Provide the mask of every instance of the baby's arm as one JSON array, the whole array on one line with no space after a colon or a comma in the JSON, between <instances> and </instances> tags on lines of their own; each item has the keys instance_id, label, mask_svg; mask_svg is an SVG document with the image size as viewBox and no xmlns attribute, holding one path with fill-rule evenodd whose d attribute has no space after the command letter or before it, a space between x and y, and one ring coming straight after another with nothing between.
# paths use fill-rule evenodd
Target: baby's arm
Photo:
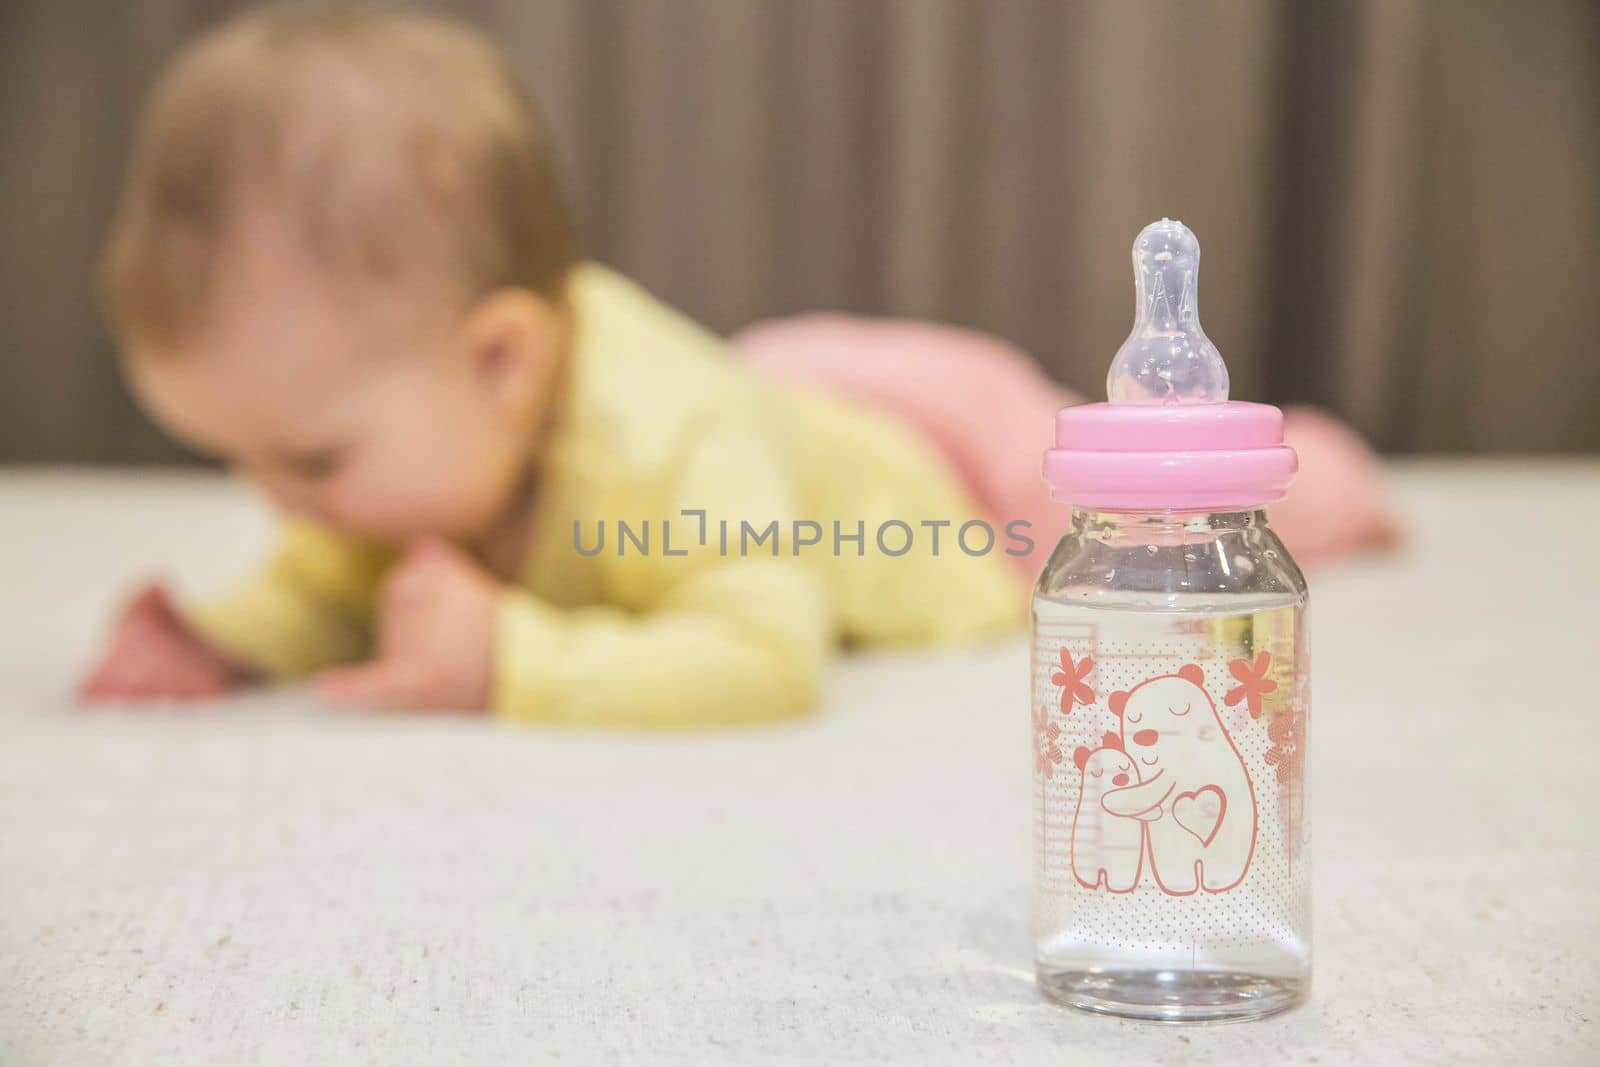
<instances>
[{"instance_id":1,"label":"baby's arm","mask_svg":"<svg viewBox=\"0 0 1600 1067\"><path fill-rule=\"evenodd\" d=\"M503 587L456 548L433 541L414 546L385 580L377 654L370 662L325 671L314 680L320 694L335 702L419 710L498 711L513 717L607 725L665 726L753 720L795 714L811 705L828 637L823 600L805 570L782 560L744 561L703 570L680 583L646 616L611 607L560 611L524 590Z\"/></svg>"},{"instance_id":2,"label":"baby's arm","mask_svg":"<svg viewBox=\"0 0 1600 1067\"><path fill-rule=\"evenodd\" d=\"M145 590L127 608L101 661L80 689L84 700L139 700L215 696L255 677L290 679L363 657L370 644L372 605L388 558L374 549L344 540L306 523L287 522L277 551L251 580L218 600L193 607L176 607L159 586Z\"/></svg>"},{"instance_id":3,"label":"baby's arm","mask_svg":"<svg viewBox=\"0 0 1600 1067\"><path fill-rule=\"evenodd\" d=\"M1136 784L1108 791L1101 797L1101 804L1106 811L1114 815L1144 819L1159 817L1159 809L1173 789L1172 783L1165 780L1165 773L1158 773L1155 777Z\"/></svg>"},{"instance_id":4,"label":"baby's arm","mask_svg":"<svg viewBox=\"0 0 1600 1067\"><path fill-rule=\"evenodd\" d=\"M297 680L329 667L356 661L368 655L372 645L373 623L382 578L392 562L393 554L336 534L306 521L286 521L275 552L250 580L220 598L183 609L186 622L211 645L272 681Z\"/></svg>"},{"instance_id":5,"label":"baby's arm","mask_svg":"<svg viewBox=\"0 0 1600 1067\"><path fill-rule=\"evenodd\" d=\"M834 633L832 606L821 574L793 554L785 539L774 556L770 542L741 556L737 549L741 519L759 529L777 519L780 531L789 529L796 510L789 477L756 434L740 431L737 414L725 412L687 444L661 480L662 489L636 501L637 518L657 516L655 552L618 557L606 546L608 605L565 611L519 589L502 597L497 630L493 707L511 718L583 724L646 726L698 725L767 720L803 713L814 705ZM694 517L673 519L671 557L660 543L659 516L678 516L684 508L705 510L706 545L699 544L700 524ZM718 521L729 521L729 552L721 553Z\"/></svg>"},{"instance_id":6,"label":"baby's arm","mask_svg":"<svg viewBox=\"0 0 1600 1067\"><path fill-rule=\"evenodd\" d=\"M814 704L831 638L825 594L809 569L788 559L740 559L703 570L680 585L650 614L638 617L612 607L561 612L520 591L507 594L500 610L493 707L509 717L576 724L647 726L705 725L768 720L803 713Z\"/></svg>"}]
</instances>

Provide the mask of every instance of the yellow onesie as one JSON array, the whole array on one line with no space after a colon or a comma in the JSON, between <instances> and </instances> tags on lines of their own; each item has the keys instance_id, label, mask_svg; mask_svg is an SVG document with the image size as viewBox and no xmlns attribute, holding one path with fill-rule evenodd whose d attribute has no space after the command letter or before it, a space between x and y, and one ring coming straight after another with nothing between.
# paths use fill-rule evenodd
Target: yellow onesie
<instances>
[{"instance_id":1,"label":"yellow onesie","mask_svg":"<svg viewBox=\"0 0 1600 1067\"><path fill-rule=\"evenodd\" d=\"M826 661L834 645L905 646L963 641L1007 631L1024 619L1025 594L999 539L987 554L970 555L957 544L958 527L979 513L942 458L913 433L884 415L765 378L739 364L723 342L616 274L592 264L578 269L570 286L576 323L571 375L541 477L529 554L519 583L503 594L497 639L493 709L514 719L596 725L675 726L770 720L812 708ZM187 614L214 645L276 679L291 679L367 656L387 554L302 522L289 522L273 559L243 589Z\"/></svg>"}]
</instances>

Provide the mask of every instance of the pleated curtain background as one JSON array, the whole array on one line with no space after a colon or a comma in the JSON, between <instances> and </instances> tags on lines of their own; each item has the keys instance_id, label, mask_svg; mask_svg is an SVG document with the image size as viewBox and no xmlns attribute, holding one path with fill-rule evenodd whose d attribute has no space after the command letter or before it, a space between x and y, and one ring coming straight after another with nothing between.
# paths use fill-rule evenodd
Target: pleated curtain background
<instances>
[{"instance_id":1,"label":"pleated curtain background","mask_svg":"<svg viewBox=\"0 0 1600 1067\"><path fill-rule=\"evenodd\" d=\"M1242 398L1324 404L1391 450L1600 450L1600 5L1569 0L1352 0L1343 3L882 0L465 0L437 6L484 27L507 49L542 103L561 148L589 250L720 331L764 317L824 308L935 319L993 332L1020 344L1065 384L1094 395L1132 316L1128 243L1143 224L1164 214L1189 222L1205 245L1201 307ZM94 313L92 274L140 94L173 48L238 5L161 0L119 5L9 0L0 22L0 460L167 460L181 455L137 415L116 378L109 339Z\"/></svg>"}]
</instances>

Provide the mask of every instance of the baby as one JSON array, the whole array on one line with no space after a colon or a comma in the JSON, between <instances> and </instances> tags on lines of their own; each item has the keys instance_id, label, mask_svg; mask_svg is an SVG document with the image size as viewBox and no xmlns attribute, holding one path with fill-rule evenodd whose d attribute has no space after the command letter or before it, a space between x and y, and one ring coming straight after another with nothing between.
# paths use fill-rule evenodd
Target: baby
<instances>
[{"instance_id":1,"label":"baby","mask_svg":"<svg viewBox=\"0 0 1600 1067\"><path fill-rule=\"evenodd\" d=\"M107 285L128 381L142 404L172 434L261 487L284 516L280 547L251 580L219 601L179 605L158 585L134 597L82 692L93 701L213 697L250 682L307 678L330 701L417 709L486 710L524 720L655 726L765 720L810 709L830 650L835 644L908 645L975 639L1019 624L1024 596L1001 544L979 553L956 547L956 531L979 511L944 456L902 424L864 407L780 383L729 357L723 343L612 272L581 261L544 130L491 47L471 32L413 12L298 10L256 12L224 26L180 55L151 98L106 258Z\"/></svg>"}]
</instances>

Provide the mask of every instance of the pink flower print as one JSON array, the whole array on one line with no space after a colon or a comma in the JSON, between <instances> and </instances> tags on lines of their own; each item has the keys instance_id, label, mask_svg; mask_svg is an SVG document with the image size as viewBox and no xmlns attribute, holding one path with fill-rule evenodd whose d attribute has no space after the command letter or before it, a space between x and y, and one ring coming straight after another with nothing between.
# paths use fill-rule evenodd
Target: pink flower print
<instances>
[{"instance_id":1,"label":"pink flower print","mask_svg":"<svg viewBox=\"0 0 1600 1067\"><path fill-rule=\"evenodd\" d=\"M1048 708L1042 707L1033 716L1036 769L1044 779L1053 779L1054 766L1063 760L1063 754L1058 742L1061 731L1060 726L1050 720Z\"/></svg>"},{"instance_id":2,"label":"pink flower print","mask_svg":"<svg viewBox=\"0 0 1600 1067\"><path fill-rule=\"evenodd\" d=\"M1272 745L1265 754L1265 762L1276 767L1277 780L1281 783L1287 783L1299 778L1303 770L1305 755L1305 713L1296 707L1276 714L1268 724L1267 733Z\"/></svg>"},{"instance_id":3,"label":"pink flower print","mask_svg":"<svg viewBox=\"0 0 1600 1067\"><path fill-rule=\"evenodd\" d=\"M1063 646L1059 652L1060 670L1052 674L1051 681L1062 688L1060 708L1063 714L1069 714L1075 703L1086 705L1093 703L1095 699L1094 691L1084 680L1094 667L1094 661L1087 655L1075 665L1067 648Z\"/></svg>"},{"instance_id":4,"label":"pink flower print","mask_svg":"<svg viewBox=\"0 0 1600 1067\"><path fill-rule=\"evenodd\" d=\"M1247 702L1251 718L1259 718L1262 710L1262 696L1277 690L1277 683L1266 677L1271 661L1271 655L1264 650L1259 652L1253 664L1248 663L1242 659L1236 659L1230 662L1229 671L1240 684L1227 692L1224 699L1226 706L1235 706L1243 700Z\"/></svg>"}]
</instances>

